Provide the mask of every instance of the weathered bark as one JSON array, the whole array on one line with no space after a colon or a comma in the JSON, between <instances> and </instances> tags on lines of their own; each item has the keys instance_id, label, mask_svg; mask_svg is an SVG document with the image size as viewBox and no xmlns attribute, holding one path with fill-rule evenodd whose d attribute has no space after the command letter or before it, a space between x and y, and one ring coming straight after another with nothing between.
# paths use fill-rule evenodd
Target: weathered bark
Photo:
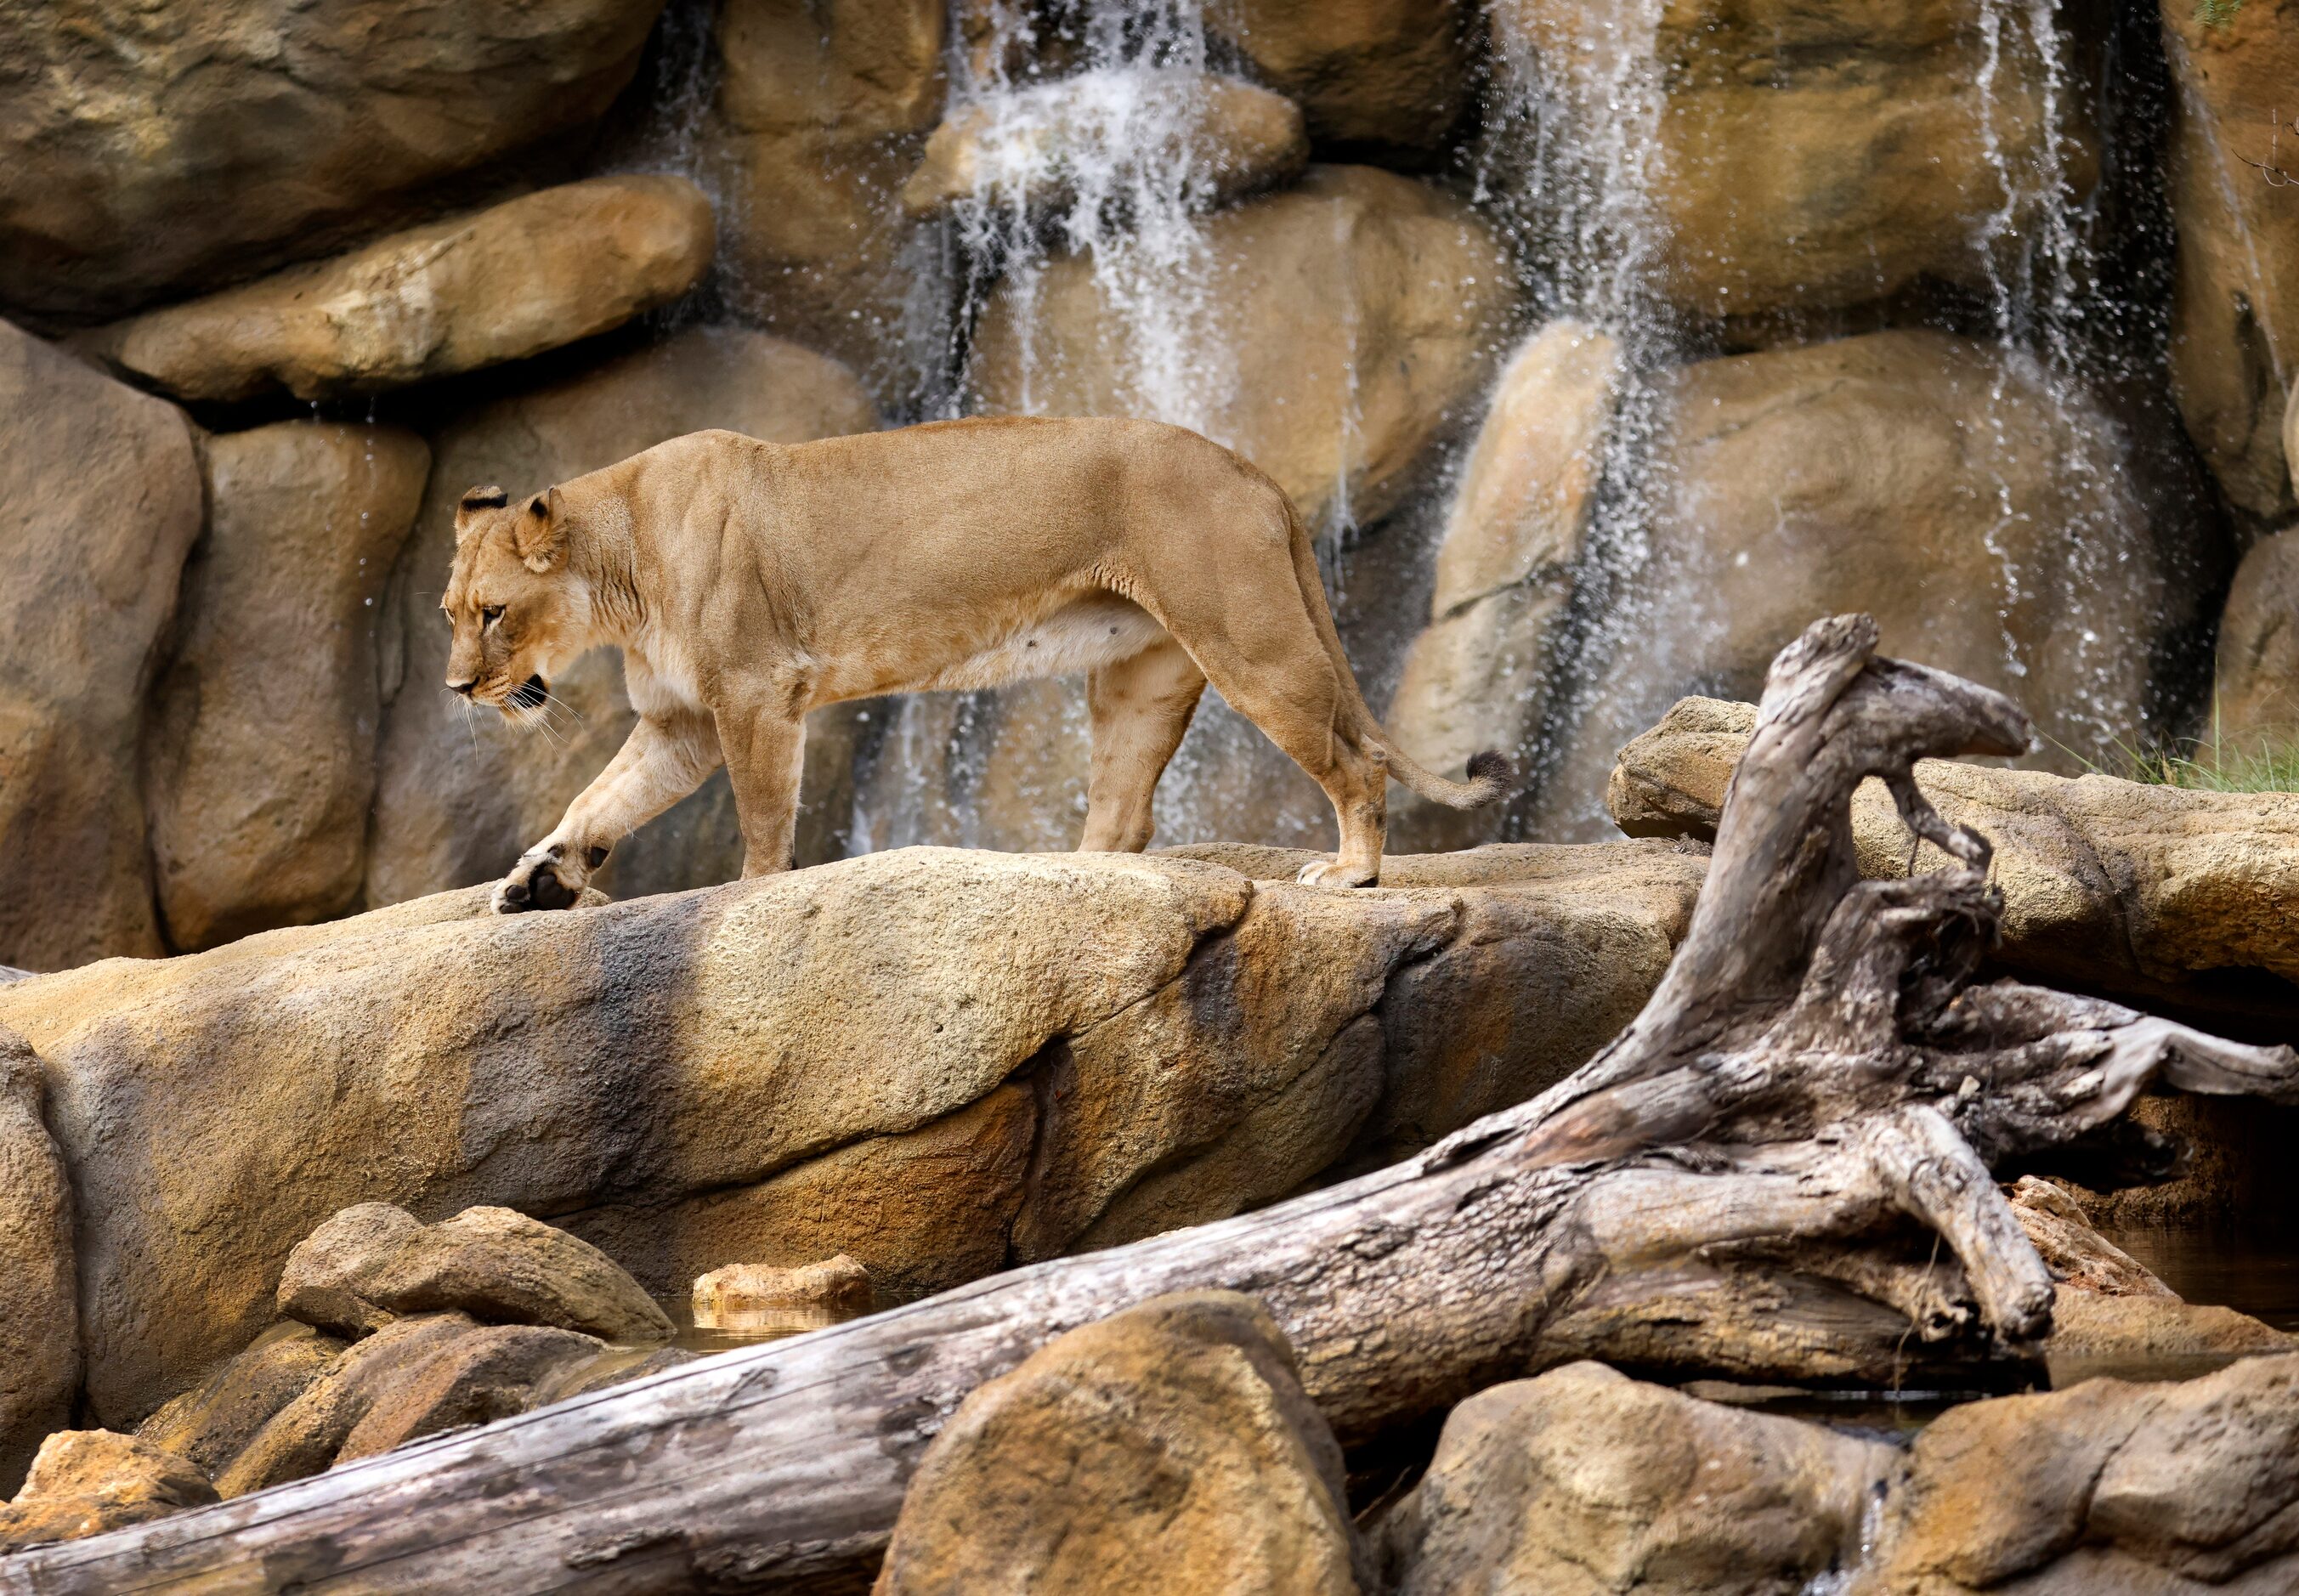
<instances>
[{"instance_id":1,"label":"weathered bark","mask_svg":"<svg viewBox=\"0 0 2299 1596\"><path fill-rule=\"evenodd\" d=\"M964 1395L1063 1331L1166 1291L1217 1285L1259 1294L1295 1343L1307 1388L1351 1443L1499 1379L1590 1355L1636 1368L1813 1382L1996 1384L2028 1376L2051 1309L2051 1281L1990 1174L2077 1154L2144 1165L2163 1151L2113 1140L2114 1121L2147 1085L2299 1099L2299 1063L2288 1050L2245 1048L2106 1003L2009 983L1967 987L1998 915L1983 838L1942 823L1909 779L1916 759L2023 748L2028 723L2006 699L1955 677L1873 656L1874 624L1856 615L1819 623L1776 661L1689 936L1651 1004L1600 1057L1540 1099L1481 1121L1406 1164L1243 1218L1020 1271L865 1320L757 1348L149 1525L0 1560L0 1591L759 1591L859 1587L869 1576L920 1451ZM1853 788L1871 774L1887 781L1910 825L1961 863L1911 881L1859 882L1847 811Z\"/></svg>"}]
</instances>

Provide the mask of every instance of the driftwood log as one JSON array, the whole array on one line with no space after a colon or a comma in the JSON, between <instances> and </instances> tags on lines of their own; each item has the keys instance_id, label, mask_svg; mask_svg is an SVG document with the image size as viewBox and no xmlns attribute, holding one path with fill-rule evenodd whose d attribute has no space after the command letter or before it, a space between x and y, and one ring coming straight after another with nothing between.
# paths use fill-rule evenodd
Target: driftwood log
<instances>
[{"instance_id":1,"label":"driftwood log","mask_svg":"<svg viewBox=\"0 0 2299 1596\"><path fill-rule=\"evenodd\" d=\"M1645 1011L1600 1057L1536 1101L1482 1120L1407 1163L1239 1218L1022 1270L852 1324L714 1358L660 1376L139 1527L0 1559L0 1590L13 1592L742 1592L859 1588L869 1580L920 1452L962 1398L1058 1333L1168 1290L1219 1285L1260 1294L1294 1341L1308 1389L1351 1445L1502 1379L1583 1356L1639 1370L1822 1384L1999 1385L2030 1378L2052 1306L2052 1283L1996 1185L2016 1169L2080 1166L2092 1181L2163 1174L2170 1151L2118 1125L2143 1088L2299 1098L2299 1063L2289 1050L2243 1047L2112 1004L2017 984L1971 985L1998 916L1984 838L1943 823L1911 780L1918 758L2022 751L2028 722L2003 696L1940 672L1875 656L1874 623L1855 615L1819 622L1775 661L1687 943ZM1959 862L1913 879L1863 883L1855 873L1848 800L1867 777L1882 778L1909 826Z\"/></svg>"}]
</instances>

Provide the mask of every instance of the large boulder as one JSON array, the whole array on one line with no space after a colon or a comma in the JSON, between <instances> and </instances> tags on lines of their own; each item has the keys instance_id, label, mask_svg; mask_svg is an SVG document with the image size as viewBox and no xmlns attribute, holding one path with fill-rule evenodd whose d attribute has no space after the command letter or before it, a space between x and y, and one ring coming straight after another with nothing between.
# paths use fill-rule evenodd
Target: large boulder
<instances>
[{"instance_id":1,"label":"large boulder","mask_svg":"<svg viewBox=\"0 0 2299 1596\"><path fill-rule=\"evenodd\" d=\"M1565 319L1546 326L1524 341L1504 369L1462 472L1437 553L1428 624L1411 646L1385 721L1423 763L1440 770L1461 769L1478 751L1497 747L1522 761L1547 712L1577 567L1597 496L1623 367L1617 340L1583 322ZM1493 835L1501 813L1451 810L1409 796L1391 810L1392 835L1404 848L1464 846Z\"/></svg>"},{"instance_id":2,"label":"large boulder","mask_svg":"<svg viewBox=\"0 0 2299 1596\"><path fill-rule=\"evenodd\" d=\"M2170 355L2174 393L2190 434L2231 502L2260 517L2287 517L2294 507L2293 458L2280 436L2299 365L2299 208L2292 205L2288 181L2262 169L2295 167L2292 85L2299 79L2299 32L2287 0L2205 6L2162 0L2163 31L2176 89L2167 172L2177 247Z\"/></svg>"},{"instance_id":3,"label":"large boulder","mask_svg":"<svg viewBox=\"0 0 2299 1596\"><path fill-rule=\"evenodd\" d=\"M0 1555L20 1546L87 1537L217 1500L217 1495L202 1472L187 1460L134 1437L101 1430L67 1430L50 1434L41 1446L23 1485L12 1500L0 1506Z\"/></svg>"},{"instance_id":4,"label":"large boulder","mask_svg":"<svg viewBox=\"0 0 2299 1596\"><path fill-rule=\"evenodd\" d=\"M2299 750L2299 528L2263 537L2243 557L2221 616L2218 642L2212 734L2214 759L2235 767Z\"/></svg>"},{"instance_id":5,"label":"large boulder","mask_svg":"<svg viewBox=\"0 0 2299 1596\"><path fill-rule=\"evenodd\" d=\"M270 927L324 919L357 906L362 887L380 711L376 670L389 576L415 520L429 470L428 447L403 428L294 420L211 438L205 450L210 525L187 569L173 655L154 694L145 752L145 802L158 901L169 942L178 949L201 949Z\"/></svg>"},{"instance_id":6,"label":"large boulder","mask_svg":"<svg viewBox=\"0 0 2299 1596\"><path fill-rule=\"evenodd\" d=\"M308 401L370 393L524 358L613 328L685 293L709 268L716 241L709 200L684 177L624 174L551 187L481 211L396 234L347 254L112 325L86 340L90 348L125 372L179 399L224 402L251 399L280 389Z\"/></svg>"},{"instance_id":7,"label":"large boulder","mask_svg":"<svg viewBox=\"0 0 2299 1596\"><path fill-rule=\"evenodd\" d=\"M1553 1596L1794 1596L1856 1561L1870 1500L1894 1473L1892 1447L1791 1418L1746 1412L1633 1381L1598 1363L1575 1363L1527 1381L1490 1386L1450 1413L1425 1476L1383 1525L1397 1596L1460 1596L1506 1591Z\"/></svg>"},{"instance_id":8,"label":"large boulder","mask_svg":"<svg viewBox=\"0 0 2299 1596\"><path fill-rule=\"evenodd\" d=\"M203 521L203 489L192 426L175 407L112 381L41 340L0 322L0 964L48 969L111 954L160 953L137 754L144 707L163 630L175 609L181 569Z\"/></svg>"},{"instance_id":9,"label":"large boulder","mask_svg":"<svg viewBox=\"0 0 2299 1596\"><path fill-rule=\"evenodd\" d=\"M1452 0L1217 0L1205 8L1208 32L1238 48L1265 80L1303 105L1311 136L1321 142L1389 153L1427 152L1446 142L1468 100L1468 56L1465 36L1467 8Z\"/></svg>"},{"instance_id":10,"label":"large boulder","mask_svg":"<svg viewBox=\"0 0 2299 1596\"><path fill-rule=\"evenodd\" d=\"M2064 767L2145 735L2152 647L2179 629L2185 599L2167 583L2147 502L2112 446L2116 428L2100 407L2065 391L2028 357L1944 334L1899 330L1693 364L1665 379L1651 457L1639 472L1645 553L1625 603L1605 628L1541 807L1545 835L1590 824L1616 749L1686 692L1755 698L1772 657L1817 615L1863 610L1877 617L1887 650L2011 693L2036 716L2046 760Z\"/></svg>"},{"instance_id":11,"label":"large boulder","mask_svg":"<svg viewBox=\"0 0 2299 1596\"><path fill-rule=\"evenodd\" d=\"M916 278L902 258L912 230L895 198L942 109L946 0L732 0L719 9L715 40L722 68L718 96L703 130L703 154L721 204L726 287L735 303L775 331L819 343L856 367L891 397L901 380L885 369L901 340L903 311Z\"/></svg>"},{"instance_id":12,"label":"large boulder","mask_svg":"<svg viewBox=\"0 0 2299 1596\"><path fill-rule=\"evenodd\" d=\"M134 309L170 289L199 289L328 248L330 237L401 222L444 179L482 168L596 118L629 79L663 0L495 0L413 10L388 0L262 0L221 7L89 0L63 19L51 7L12 7L0 19L0 142L12 154L0 176L0 302L42 313L95 319Z\"/></svg>"},{"instance_id":13,"label":"large boulder","mask_svg":"<svg viewBox=\"0 0 2299 1596\"><path fill-rule=\"evenodd\" d=\"M421 1216L486 1203L552 1217L660 1294L728 1262L798 1264L844 1251L896 1288L946 1286L1014 1262L1227 1215L1316 1176L1332 1160L1417 1144L1561 1078L1609 1037L1654 986L1688 918L1704 861L1663 843L1573 849L1526 845L1390 862L1389 888L1353 894L1293 884L1301 856L1246 850L1239 867L1173 857L1003 855L909 849L712 889L554 914L493 917L477 888L162 961L121 961L0 985L0 1018L37 1048L53 1081L46 1123L74 1176L87 1402L108 1423L132 1424L261 1330L290 1254L320 1222L353 1203L392 1202Z\"/></svg>"},{"instance_id":14,"label":"large boulder","mask_svg":"<svg viewBox=\"0 0 2299 1596\"><path fill-rule=\"evenodd\" d=\"M452 422L436 436L430 484L394 578L384 676L386 702L366 886L369 903L386 903L494 877L555 826L567 806L606 766L635 722L621 688L619 655L597 650L551 684L569 713L549 736L523 733L490 714L475 715L440 690L450 633L437 606L452 557L454 503L470 486L495 483L524 494L610 464L672 436L718 427L784 444L876 428L876 414L851 374L831 360L767 335L730 328L697 328L560 382L498 399ZM723 775L618 847L596 885L615 895L678 889L739 875L743 857L731 792ZM836 856L847 811L849 711L831 711L814 717L798 844L801 863Z\"/></svg>"},{"instance_id":15,"label":"large boulder","mask_svg":"<svg viewBox=\"0 0 2299 1596\"><path fill-rule=\"evenodd\" d=\"M2205 1590L2281 1591L2299 1586L2299 1555L2291 1529L2299 1498L2299 1355L2248 1359L2212 1376L2180 1383L2135 1384L2101 1378L2048 1394L2003 1398L1951 1409L1914 1438L1903 1482L1884 1506L1873 1550L1842 1588L1847 1596L1952 1596L2010 1589L2037 1592L2184 1592Z\"/></svg>"},{"instance_id":16,"label":"large boulder","mask_svg":"<svg viewBox=\"0 0 2299 1596\"><path fill-rule=\"evenodd\" d=\"M1653 287L1682 307L1710 316L1832 307L1888 298L1929 277L1984 292L2018 277L2016 253L2035 245L2049 207L2080 204L2099 172L2075 50L2065 41L2038 48L2029 12L2006 12L1988 0L1689 0L1661 7L1642 29L1624 28L1612 10L1572 0L1498 0L1493 9L1501 59L1540 104L1544 137L1565 152L1558 169L1589 187L1571 196L1583 206L1613 208L1591 224L1630 233ZM1592 173L1625 158L1636 192L1615 196Z\"/></svg>"},{"instance_id":17,"label":"large boulder","mask_svg":"<svg viewBox=\"0 0 2299 1596\"><path fill-rule=\"evenodd\" d=\"M1235 1293L1203 1291L1161 1297L1058 1337L1013 1370L972 1392L935 1437L912 1476L874 1591L877 1596L992 1596L999 1592L1185 1591L1209 1596L1353 1596L1376 1587L1347 1507L1341 1453L1324 1417L1305 1394L1285 1335L1258 1302Z\"/></svg>"},{"instance_id":18,"label":"large boulder","mask_svg":"<svg viewBox=\"0 0 2299 1596\"><path fill-rule=\"evenodd\" d=\"M2217 1018L2286 1025L2299 1015L2299 927L2288 907L2299 895L2299 794L2222 793L1926 760L1915 766L1916 783L1948 821L1974 827L1995 845L1989 877L2005 900L1996 959L2015 974ZM1713 838L1727 783L1755 725L1755 706L1692 698L1623 749L1606 798L1616 822L1632 835ZM1862 871L1872 878L1893 878L1940 864L1943 855L1916 844L1880 783L1869 782L1855 795L1851 819Z\"/></svg>"},{"instance_id":19,"label":"large boulder","mask_svg":"<svg viewBox=\"0 0 2299 1596\"><path fill-rule=\"evenodd\" d=\"M1465 423L1493 336L1508 313L1513 279L1498 239L1470 210L1436 187L1370 167L1313 167L1300 186L1213 215L1203 226L1210 296L1193 341L1199 358L1227 362L1226 376L1208 382L1209 413L1200 428L1238 450L1286 488L1314 529L1342 516L1365 525L1396 507L1435 439ZM1146 413L1124 292L1082 256L1063 256L993 295L975 334L973 372L983 411L1067 415Z\"/></svg>"},{"instance_id":20,"label":"large boulder","mask_svg":"<svg viewBox=\"0 0 2299 1596\"><path fill-rule=\"evenodd\" d=\"M62 1158L45 1126L45 1084L39 1061L20 1037L0 1028L0 1491L13 1491L43 1437L68 1422L80 1376L81 1350L73 1252L71 1188Z\"/></svg>"}]
</instances>

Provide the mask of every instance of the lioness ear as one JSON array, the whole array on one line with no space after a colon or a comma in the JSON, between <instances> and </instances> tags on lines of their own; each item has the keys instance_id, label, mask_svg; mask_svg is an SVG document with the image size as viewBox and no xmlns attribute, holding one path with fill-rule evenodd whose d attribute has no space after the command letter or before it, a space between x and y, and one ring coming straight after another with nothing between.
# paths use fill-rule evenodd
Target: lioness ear
<instances>
[{"instance_id":1,"label":"lioness ear","mask_svg":"<svg viewBox=\"0 0 2299 1596\"><path fill-rule=\"evenodd\" d=\"M469 488L459 501L454 518L454 529L457 546L461 547L470 536L475 511L486 509L499 509L507 505L507 493L500 486L485 486Z\"/></svg>"},{"instance_id":2,"label":"lioness ear","mask_svg":"<svg viewBox=\"0 0 2299 1596\"><path fill-rule=\"evenodd\" d=\"M547 573L563 561L567 544L567 529L560 491L555 486L532 497L520 513L514 528L513 548L525 565L537 574Z\"/></svg>"}]
</instances>

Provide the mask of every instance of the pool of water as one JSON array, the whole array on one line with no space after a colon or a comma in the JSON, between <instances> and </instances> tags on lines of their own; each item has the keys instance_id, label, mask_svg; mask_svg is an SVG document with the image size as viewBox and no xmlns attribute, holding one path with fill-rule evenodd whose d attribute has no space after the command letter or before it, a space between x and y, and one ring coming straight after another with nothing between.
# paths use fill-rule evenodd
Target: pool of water
<instances>
[{"instance_id":1,"label":"pool of water","mask_svg":"<svg viewBox=\"0 0 2299 1596\"><path fill-rule=\"evenodd\" d=\"M2107 1238L2164 1281L2176 1293L2189 1302L2229 1307L2285 1331L2299 1332L2299 1235L2270 1235L2226 1227L2168 1227L2112 1232Z\"/></svg>"},{"instance_id":2,"label":"pool of water","mask_svg":"<svg viewBox=\"0 0 2299 1596\"><path fill-rule=\"evenodd\" d=\"M869 1309L846 1309L796 1305L734 1309L714 1319L699 1322L690 1298L660 1299L660 1304L677 1329L673 1345L703 1355L786 1338L853 1319L886 1304L875 1302Z\"/></svg>"}]
</instances>

